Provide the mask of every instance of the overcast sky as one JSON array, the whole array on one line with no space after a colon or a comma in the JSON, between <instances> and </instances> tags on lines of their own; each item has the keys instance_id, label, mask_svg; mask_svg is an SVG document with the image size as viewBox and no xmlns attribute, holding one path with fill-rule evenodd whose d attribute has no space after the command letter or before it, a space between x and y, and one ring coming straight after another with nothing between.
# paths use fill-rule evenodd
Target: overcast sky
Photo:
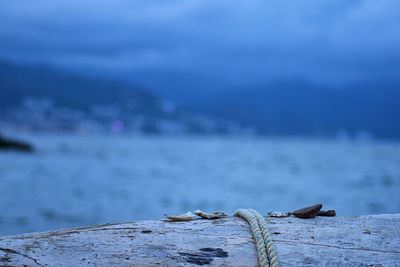
<instances>
[{"instance_id":1,"label":"overcast sky","mask_svg":"<svg viewBox=\"0 0 400 267\"><path fill-rule=\"evenodd\" d=\"M217 77L232 81L262 81L276 78L299 77L321 82L362 80L371 79L400 80L400 0L394 0L256 0L230 1L220 0L165 0L153 1L115 0L111 1L95 0L34 0L0 0L0 58L30 62L44 62L66 67L112 73L127 73L137 71L179 71Z\"/></svg>"}]
</instances>

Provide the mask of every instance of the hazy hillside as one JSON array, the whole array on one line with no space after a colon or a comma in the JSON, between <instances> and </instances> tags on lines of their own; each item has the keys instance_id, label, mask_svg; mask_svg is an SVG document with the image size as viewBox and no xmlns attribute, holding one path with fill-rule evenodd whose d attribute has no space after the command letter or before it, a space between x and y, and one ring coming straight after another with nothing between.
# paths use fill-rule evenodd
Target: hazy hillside
<instances>
[{"instance_id":1,"label":"hazy hillside","mask_svg":"<svg viewBox=\"0 0 400 267\"><path fill-rule=\"evenodd\" d=\"M254 125L261 133L276 135L311 135L334 136L339 133L352 135L369 133L378 138L400 138L400 83L380 81L365 83L350 84L343 86L318 85L301 79L294 80L276 80L257 85L245 86L232 86L222 85L216 90L199 90L190 88L188 80L184 85L177 84L175 90L156 90L164 97L171 99L187 109L208 114L222 118L234 118L247 125ZM198 83L208 87L210 81L202 80ZM157 84L154 79L151 85L156 88Z\"/></svg>"},{"instance_id":2,"label":"hazy hillside","mask_svg":"<svg viewBox=\"0 0 400 267\"><path fill-rule=\"evenodd\" d=\"M127 83L105 80L95 78L91 79L64 73L43 65L27 66L14 65L2 62L0 66L0 109L11 114L17 114L13 108L26 105L27 99L50 99L52 105L73 110L82 110L89 113L84 119L89 120L94 116L107 123L114 120L122 120L126 124L132 123L138 127L147 131L157 131L161 127L181 131L188 128L192 132L226 132L226 128L239 128L222 122L227 121L237 121L247 127L255 127L259 133L274 135L291 135L334 136L338 134L369 135L380 138L400 138L400 87L397 83L381 82L350 85L338 88L318 85L302 80L280 80L243 88L239 86L227 88L215 81L200 79L197 83L194 76L178 79L186 75L180 73L170 74L154 73L150 76L145 73L133 75L130 79L146 85L151 88L153 93ZM155 94L171 100L191 113L180 110L170 103L160 100ZM211 118L219 118L218 122L195 116L193 114L204 114ZM48 105L39 102L39 106ZM78 114L76 119L83 119ZM150 79L150 83L142 82ZM59 116L53 120L59 121Z\"/></svg>"},{"instance_id":3,"label":"hazy hillside","mask_svg":"<svg viewBox=\"0 0 400 267\"><path fill-rule=\"evenodd\" d=\"M260 87L222 93L215 98L209 113L227 118L233 115L240 121L257 126L261 132L269 134L310 135L336 135L340 130L352 134L363 132L370 132L374 137L391 138L400 138L400 90L393 84L363 84L355 85L351 88L326 88L302 81L281 81L266 84Z\"/></svg>"},{"instance_id":4,"label":"hazy hillside","mask_svg":"<svg viewBox=\"0 0 400 267\"><path fill-rule=\"evenodd\" d=\"M90 131L109 128L119 131L126 129L139 132L208 133L240 131L240 127L220 120L216 120L179 109L173 103L164 101L152 93L125 83L95 78L90 79L82 76L69 74L62 71L53 69L46 65L18 65L0 62L0 122L7 125L14 124L36 130L79 130L83 127L85 131Z\"/></svg>"},{"instance_id":5,"label":"hazy hillside","mask_svg":"<svg viewBox=\"0 0 400 267\"><path fill-rule=\"evenodd\" d=\"M159 99L150 93L134 86L112 81L102 80L93 80L79 76L67 74L44 65L21 66L0 62L0 83L1 87L0 96L0 105L4 108L21 104L24 98L28 97L39 98L51 98L56 106L61 106L80 109L87 109L93 105L110 105L117 104L128 109L133 109L145 113L159 113Z\"/></svg>"}]
</instances>

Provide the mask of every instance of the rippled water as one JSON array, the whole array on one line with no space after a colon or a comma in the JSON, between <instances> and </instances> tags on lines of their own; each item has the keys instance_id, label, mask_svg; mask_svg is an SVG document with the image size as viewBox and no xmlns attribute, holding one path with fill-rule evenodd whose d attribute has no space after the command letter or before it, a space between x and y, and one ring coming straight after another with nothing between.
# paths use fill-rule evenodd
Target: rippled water
<instances>
[{"instance_id":1,"label":"rippled water","mask_svg":"<svg viewBox=\"0 0 400 267\"><path fill-rule=\"evenodd\" d=\"M318 202L324 203L327 209L336 209L340 215L350 215L400 212L400 143L368 143L297 139L265 139L206 137L144 137L112 136L35 136L24 137L36 144L37 152L31 155L12 152L0 152L0 234L18 233L108 222L128 221L151 218L161 218L166 213L182 213L200 208L209 211L220 210L231 213L238 207L252 207L264 214L269 211L287 211Z\"/></svg>"}]
</instances>

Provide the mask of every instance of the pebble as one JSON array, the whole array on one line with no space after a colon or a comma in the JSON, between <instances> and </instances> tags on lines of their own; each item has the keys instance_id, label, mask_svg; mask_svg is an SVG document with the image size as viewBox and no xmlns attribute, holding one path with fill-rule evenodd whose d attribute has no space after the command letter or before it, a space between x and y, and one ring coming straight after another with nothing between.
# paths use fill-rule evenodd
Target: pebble
<instances>
[{"instance_id":1,"label":"pebble","mask_svg":"<svg viewBox=\"0 0 400 267\"><path fill-rule=\"evenodd\" d=\"M312 218L316 217L320 211L323 205L321 204L318 204L311 206L296 210L290 213L296 217L305 219Z\"/></svg>"}]
</instances>

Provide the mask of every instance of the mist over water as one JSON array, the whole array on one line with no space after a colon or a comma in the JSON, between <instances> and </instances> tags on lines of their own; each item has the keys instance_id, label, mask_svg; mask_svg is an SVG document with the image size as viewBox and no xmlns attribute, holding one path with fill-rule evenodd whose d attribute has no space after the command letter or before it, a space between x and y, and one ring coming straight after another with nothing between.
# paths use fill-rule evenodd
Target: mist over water
<instances>
[{"instance_id":1,"label":"mist over water","mask_svg":"<svg viewBox=\"0 0 400 267\"><path fill-rule=\"evenodd\" d=\"M0 175L1 179L0 196L0 234L12 234L102 223L163 218L163 214L177 214L199 209L232 213L239 207L254 208L264 215L270 211L290 211L305 206L321 202L326 209L336 209L339 215L351 215L393 213L400 211L400 164L400 144L387 142L365 142L318 139L290 138L198 137L126 136L86 136L34 135L28 137L38 148L35 156L9 152L0 154Z\"/></svg>"}]
</instances>

